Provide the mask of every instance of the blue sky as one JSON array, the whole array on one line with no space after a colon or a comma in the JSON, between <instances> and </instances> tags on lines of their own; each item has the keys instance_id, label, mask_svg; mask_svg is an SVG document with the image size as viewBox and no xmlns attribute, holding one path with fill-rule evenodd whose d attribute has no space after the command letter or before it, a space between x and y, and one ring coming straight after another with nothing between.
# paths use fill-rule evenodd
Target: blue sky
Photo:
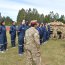
<instances>
[{"instance_id":1,"label":"blue sky","mask_svg":"<svg viewBox=\"0 0 65 65\"><path fill-rule=\"evenodd\" d=\"M40 14L42 13L46 15L47 14L51 11L54 11L55 14L56 12L60 14L61 16L61 14L64 15L65 15L65 0L0 0L0 11L2 16L9 16L15 21L16 21L17 15L19 10L22 8L26 9L31 8L36 8Z\"/></svg>"}]
</instances>

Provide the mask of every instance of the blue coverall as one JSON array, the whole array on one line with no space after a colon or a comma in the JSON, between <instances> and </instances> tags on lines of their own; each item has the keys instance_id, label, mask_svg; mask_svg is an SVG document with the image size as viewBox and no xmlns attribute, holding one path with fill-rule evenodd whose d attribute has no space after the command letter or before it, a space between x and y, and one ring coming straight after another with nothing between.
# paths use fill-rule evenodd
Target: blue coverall
<instances>
[{"instance_id":1,"label":"blue coverall","mask_svg":"<svg viewBox=\"0 0 65 65\"><path fill-rule=\"evenodd\" d=\"M5 25L1 25L0 28L0 51L3 51L7 49L7 38L6 33L6 29Z\"/></svg>"},{"instance_id":2,"label":"blue coverall","mask_svg":"<svg viewBox=\"0 0 65 65\"><path fill-rule=\"evenodd\" d=\"M16 41L16 25L12 25L10 28L10 32L11 38L11 46L14 47L16 46L15 39Z\"/></svg>"},{"instance_id":3,"label":"blue coverall","mask_svg":"<svg viewBox=\"0 0 65 65\"><path fill-rule=\"evenodd\" d=\"M47 34L45 33L47 33L46 26L44 26L42 27L43 35L43 42L46 42L47 39L46 38Z\"/></svg>"},{"instance_id":4,"label":"blue coverall","mask_svg":"<svg viewBox=\"0 0 65 65\"><path fill-rule=\"evenodd\" d=\"M18 28L18 43L19 47L18 45L19 49L19 54L22 54L24 51L24 38L26 29L26 25L22 25L22 23Z\"/></svg>"},{"instance_id":5,"label":"blue coverall","mask_svg":"<svg viewBox=\"0 0 65 65\"><path fill-rule=\"evenodd\" d=\"M38 30L40 38L40 45L42 43L42 39L43 35L42 28L40 27L35 28Z\"/></svg>"}]
</instances>

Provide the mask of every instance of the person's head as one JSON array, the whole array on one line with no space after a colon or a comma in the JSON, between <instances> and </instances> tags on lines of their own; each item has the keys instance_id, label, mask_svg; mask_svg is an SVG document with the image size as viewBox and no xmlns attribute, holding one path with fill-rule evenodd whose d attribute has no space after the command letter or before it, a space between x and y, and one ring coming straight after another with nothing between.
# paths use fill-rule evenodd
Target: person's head
<instances>
[{"instance_id":1,"label":"person's head","mask_svg":"<svg viewBox=\"0 0 65 65\"><path fill-rule=\"evenodd\" d=\"M28 25L28 21L26 21L25 24Z\"/></svg>"},{"instance_id":2,"label":"person's head","mask_svg":"<svg viewBox=\"0 0 65 65\"><path fill-rule=\"evenodd\" d=\"M46 26L47 28L47 26L46 22L44 26Z\"/></svg>"},{"instance_id":3,"label":"person's head","mask_svg":"<svg viewBox=\"0 0 65 65\"><path fill-rule=\"evenodd\" d=\"M46 26L46 23L44 23L44 26Z\"/></svg>"},{"instance_id":4,"label":"person's head","mask_svg":"<svg viewBox=\"0 0 65 65\"><path fill-rule=\"evenodd\" d=\"M22 23L23 26L25 24L25 20L23 20Z\"/></svg>"},{"instance_id":5,"label":"person's head","mask_svg":"<svg viewBox=\"0 0 65 65\"><path fill-rule=\"evenodd\" d=\"M15 21L12 21L12 25L15 25Z\"/></svg>"},{"instance_id":6,"label":"person's head","mask_svg":"<svg viewBox=\"0 0 65 65\"><path fill-rule=\"evenodd\" d=\"M43 25L43 23L41 23L40 26L41 28Z\"/></svg>"},{"instance_id":7,"label":"person's head","mask_svg":"<svg viewBox=\"0 0 65 65\"><path fill-rule=\"evenodd\" d=\"M37 27L40 26L40 23L37 22Z\"/></svg>"},{"instance_id":8,"label":"person's head","mask_svg":"<svg viewBox=\"0 0 65 65\"><path fill-rule=\"evenodd\" d=\"M29 22L28 26L31 27L31 23Z\"/></svg>"},{"instance_id":9,"label":"person's head","mask_svg":"<svg viewBox=\"0 0 65 65\"><path fill-rule=\"evenodd\" d=\"M28 26L29 24L29 22L27 20L25 24Z\"/></svg>"},{"instance_id":10,"label":"person's head","mask_svg":"<svg viewBox=\"0 0 65 65\"><path fill-rule=\"evenodd\" d=\"M36 29L37 25L37 20L32 20L31 23L31 27L35 27Z\"/></svg>"},{"instance_id":11,"label":"person's head","mask_svg":"<svg viewBox=\"0 0 65 65\"><path fill-rule=\"evenodd\" d=\"M3 21L1 21L0 25L5 25L4 19Z\"/></svg>"}]
</instances>

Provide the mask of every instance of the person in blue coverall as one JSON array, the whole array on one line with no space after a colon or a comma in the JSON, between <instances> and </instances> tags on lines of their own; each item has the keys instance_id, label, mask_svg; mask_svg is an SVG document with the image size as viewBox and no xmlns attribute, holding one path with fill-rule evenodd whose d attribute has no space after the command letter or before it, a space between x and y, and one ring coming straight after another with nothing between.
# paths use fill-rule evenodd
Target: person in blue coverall
<instances>
[{"instance_id":1,"label":"person in blue coverall","mask_svg":"<svg viewBox=\"0 0 65 65\"><path fill-rule=\"evenodd\" d=\"M46 42L47 41L46 37L47 35L46 32L47 34L46 26L44 23L42 28L43 34L43 42Z\"/></svg>"},{"instance_id":2,"label":"person in blue coverall","mask_svg":"<svg viewBox=\"0 0 65 65\"><path fill-rule=\"evenodd\" d=\"M46 28L46 41L48 41L49 37L48 25L47 23L45 24Z\"/></svg>"},{"instance_id":3,"label":"person in blue coverall","mask_svg":"<svg viewBox=\"0 0 65 65\"><path fill-rule=\"evenodd\" d=\"M19 55L22 55L24 51L24 39L26 28L25 22L24 20L18 28L18 44L19 52L18 50Z\"/></svg>"},{"instance_id":4,"label":"person in blue coverall","mask_svg":"<svg viewBox=\"0 0 65 65\"><path fill-rule=\"evenodd\" d=\"M46 34L46 40L48 41L50 37L50 24L49 26L46 22L46 31L47 29Z\"/></svg>"},{"instance_id":5,"label":"person in blue coverall","mask_svg":"<svg viewBox=\"0 0 65 65\"><path fill-rule=\"evenodd\" d=\"M11 25L10 29L11 41L11 46L14 47L16 46L16 41L15 43L16 37L16 26L14 21L12 21L12 27Z\"/></svg>"},{"instance_id":6,"label":"person in blue coverall","mask_svg":"<svg viewBox=\"0 0 65 65\"><path fill-rule=\"evenodd\" d=\"M38 30L40 38L40 44L42 44L42 36L43 38L42 26L41 24L37 23L37 28L36 29Z\"/></svg>"},{"instance_id":7,"label":"person in blue coverall","mask_svg":"<svg viewBox=\"0 0 65 65\"><path fill-rule=\"evenodd\" d=\"M50 31L50 25L48 25L48 35L49 33L48 40L50 37L50 33L51 29Z\"/></svg>"},{"instance_id":8,"label":"person in blue coverall","mask_svg":"<svg viewBox=\"0 0 65 65\"><path fill-rule=\"evenodd\" d=\"M4 50L8 49L7 48L7 42L6 29L4 19L1 23L0 21L0 50L3 54Z\"/></svg>"},{"instance_id":9,"label":"person in blue coverall","mask_svg":"<svg viewBox=\"0 0 65 65\"><path fill-rule=\"evenodd\" d=\"M29 26L30 22L26 21L25 25L26 23L26 30L30 28L30 24Z\"/></svg>"}]
</instances>

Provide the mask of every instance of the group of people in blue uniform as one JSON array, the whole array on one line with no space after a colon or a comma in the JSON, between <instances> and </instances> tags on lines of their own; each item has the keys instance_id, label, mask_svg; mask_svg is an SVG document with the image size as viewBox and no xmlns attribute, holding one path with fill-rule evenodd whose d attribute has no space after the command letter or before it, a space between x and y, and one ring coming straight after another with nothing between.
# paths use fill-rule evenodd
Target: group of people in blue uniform
<instances>
[{"instance_id":1,"label":"group of people in blue uniform","mask_svg":"<svg viewBox=\"0 0 65 65\"><path fill-rule=\"evenodd\" d=\"M24 43L25 31L31 27L29 22L27 22L25 23L24 19L22 23L21 21L21 23L17 28L15 23L16 22L12 21L12 25L10 27L10 31L9 31L11 39L11 47L16 47L16 33L17 31L18 41L18 51L19 55L22 55L24 51ZM37 28L36 29L38 30L40 37L40 44L41 44L47 41L48 39L49 41L50 35L50 26L46 24L40 23L42 24L38 23L37 24ZM0 23L0 52L2 52L2 53L7 50L7 40L6 31L5 22L3 21L1 22Z\"/></svg>"},{"instance_id":2,"label":"group of people in blue uniform","mask_svg":"<svg viewBox=\"0 0 65 65\"><path fill-rule=\"evenodd\" d=\"M19 28L16 27L15 22L12 22L12 26L10 27L10 31L11 41L11 45L12 47L16 47L16 32L17 30L18 42L18 52L20 56L24 51L24 39L26 28L25 22L24 21L22 22L21 23L18 27Z\"/></svg>"},{"instance_id":3,"label":"group of people in blue uniform","mask_svg":"<svg viewBox=\"0 0 65 65\"><path fill-rule=\"evenodd\" d=\"M50 36L50 25L49 25L45 23L46 24L41 23L40 25L39 22L37 25L37 29L39 33L40 37L40 44L44 43L49 40Z\"/></svg>"}]
</instances>

